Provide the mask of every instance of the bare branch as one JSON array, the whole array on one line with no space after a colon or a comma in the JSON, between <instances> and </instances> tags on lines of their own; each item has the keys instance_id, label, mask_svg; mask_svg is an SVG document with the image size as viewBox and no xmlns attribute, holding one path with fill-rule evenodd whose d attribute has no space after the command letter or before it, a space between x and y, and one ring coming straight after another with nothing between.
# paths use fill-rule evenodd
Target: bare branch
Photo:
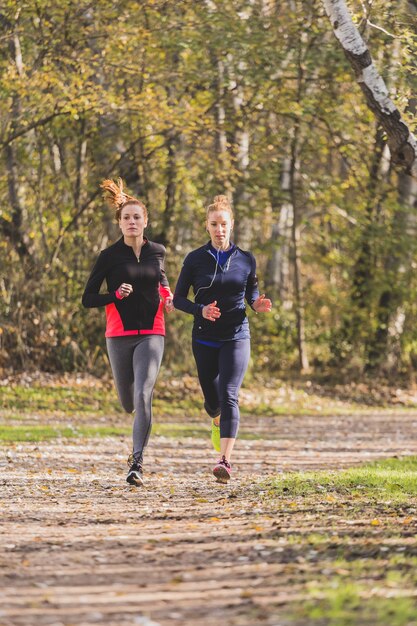
<instances>
[{"instance_id":1,"label":"bare branch","mask_svg":"<svg viewBox=\"0 0 417 626\"><path fill-rule=\"evenodd\" d=\"M382 32L392 38L397 39L397 36L394 34L389 32L385 29L382 27L375 24L368 19L367 22L367 24L373 28L374 28L381 31Z\"/></svg>"},{"instance_id":2,"label":"bare branch","mask_svg":"<svg viewBox=\"0 0 417 626\"><path fill-rule=\"evenodd\" d=\"M16 139L25 135L32 130L39 127L47 125L50 121L57 117L61 116L70 115L70 111L57 111L45 117L35 121L20 129L15 131L6 137L6 139L0 142L0 147L4 147L8 145Z\"/></svg>"}]
</instances>

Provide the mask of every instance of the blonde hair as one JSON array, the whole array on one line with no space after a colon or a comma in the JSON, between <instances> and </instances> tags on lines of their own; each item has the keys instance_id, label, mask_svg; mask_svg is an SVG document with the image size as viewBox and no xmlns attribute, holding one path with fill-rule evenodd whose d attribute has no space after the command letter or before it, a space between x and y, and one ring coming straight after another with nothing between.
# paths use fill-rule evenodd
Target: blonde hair
<instances>
[{"instance_id":1,"label":"blonde hair","mask_svg":"<svg viewBox=\"0 0 417 626\"><path fill-rule=\"evenodd\" d=\"M231 205L227 196L223 195L218 195L214 197L213 203L208 205L206 213L206 217L208 218L210 213L214 211L228 211L233 219L233 211Z\"/></svg>"},{"instance_id":2,"label":"blonde hair","mask_svg":"<svg viewBox=\"0 0 417 626\"><path fill-rule=\"evenodd\" d=\"M115 217L116 221L120 221L122 209L129 204L134 204L141 207L145 218L149 215L146 206L138 199L124 192L124 184L122 179L118 178L116 183L112 180L106 179L99 185L104 191L103 196L107 201L111 208L115 209Z\"/></svg>"}]
</instances>

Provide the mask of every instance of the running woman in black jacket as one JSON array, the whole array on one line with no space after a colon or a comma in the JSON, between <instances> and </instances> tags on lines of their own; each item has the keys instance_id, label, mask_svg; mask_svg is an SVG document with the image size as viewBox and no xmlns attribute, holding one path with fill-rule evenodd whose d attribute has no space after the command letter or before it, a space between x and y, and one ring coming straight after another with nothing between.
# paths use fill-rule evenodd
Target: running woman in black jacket
<instances>
[{"instance_id":1,"label":"running woman in black jacket","mask_svg":"<svg viewBox=\"0 0 417 626\"><path fill-rule=\"evenodd\" d=\"M84 291L82 302L85 307L106 307L106 344L115 383L121 404L126 411L135 414L133 425L133 448L127 479L128 483L138 486L143 485L143 453L150 435L152 419L152 395L163 355L165 329L163 307L168 312L173 311L172 296L164 269L165 249L163 245L149 241L143 236L148 220L147 210L143 202L123 192L123 180L119 179L118 184L106 179L101 185L110 204L115 210L115 216L123 236L114 244L102 251L96 261ZM107 293L99 293L104 280L107 285Z\"/></svg>"},{"instance_id":2,"label":"running woman in black jacket","mask_svg":"<svg viewBox=\"0 0 417 626\"><path fill-rule=\"evenodd\" d=\"M238 394L248 365L250 353L250 334L245 304L245 299L255 312L266 312L271 310L272 302L263 295L259 295L256 272L256 261L251 253L241 249L229 241L234 221L232 210L226 196L215 196L207 211L206 227L211 240L205 245L189 253L185 259L175 290L174 307L194 315L192 346L200 383L204 397L204 407L212 419L212 442L215 449L220 452L220 458L212 472L219 482L228 482L231 474L231 457L239 425ZM194 302L187 297L192 286L194 294Z\"/></svg>"}]
</instances>

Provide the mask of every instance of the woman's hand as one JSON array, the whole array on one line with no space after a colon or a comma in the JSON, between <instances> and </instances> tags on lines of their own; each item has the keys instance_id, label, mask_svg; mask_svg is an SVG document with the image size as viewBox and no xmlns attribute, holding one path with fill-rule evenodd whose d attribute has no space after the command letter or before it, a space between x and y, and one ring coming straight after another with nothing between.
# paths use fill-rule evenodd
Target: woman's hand
<instances>
[{"instance_id":1,"label":"woman's hand","mask_svg":"<svg viewBox=\"0 0 417 626\"><path fill-rule=\"evenodd\" d=\"M120 298L122 299L127 297L133 292L133 288L131 284L126 283L122 283L118 289L117 290L117 294L118 292Z\"/></svg>"},{"instance_id":2,"label":"woman's hand","mask_svg":"<svg viewBox=\"0 0 417 626\"><path fill-rule=\"evenodd\" d=\"M166 313L170 313L174 310L173 299L172 297L166 297L164 301L164 305Z\"/></svg>"},{"instance_id":3,"label":"woman's hand","mask_svg":"<svg viewBox=\"0 0 417 626\"><path fill-rule=\"evenodd\" d=\"M217 305L217 301L213 301L213 302L203 307L202 312L202 316L206 319L213 322L221 316L221 314L220 309L215 305Z\"/></svg>"},{"instance_id":4,"label":"woman's hand","mask_svg":"<svg viewBox=\"0 0 417 626\"><path fill-rule=\"evenodd\" d=\"M252 308L258 313L263 312L270 312L272 308L272 304L271 300L265 297L265 294L261 294L252 304Z\"/></svg>"}]
</instances>

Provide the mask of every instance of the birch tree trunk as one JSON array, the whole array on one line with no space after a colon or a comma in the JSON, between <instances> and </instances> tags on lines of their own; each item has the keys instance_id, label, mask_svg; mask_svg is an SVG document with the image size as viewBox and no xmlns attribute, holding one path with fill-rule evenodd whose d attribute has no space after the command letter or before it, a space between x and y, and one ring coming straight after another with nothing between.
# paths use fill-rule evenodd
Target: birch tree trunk
<instances>
[{"instance_id":1,"label":"birch tree trunk","mask_svg":"<svg viewBox=\"0 0 417 626\"><path fill-rule=\"evenodd\" d=\"M377 118L387 135L392 160L393 164L401 167L413 177L417 177L417 141L401 117L400 113L390 98L385 83L374 64L370 53L357 28L354 24L347 8L345 0L322 0L336 37L341 45L356 75L356 79L364 94L368 106Z\"/></svg>"},{"instance_id":2,"label":"birch tree trunk","mask_svg":"<svg viewBox=\"0 0 417 626\"><path fill-rule=\"evenodd\" d=\"M165 139L167 154L167 161L165 174L166 178L165 197L165 205L162 217L162 226L160 234L156 239L162 244L167 245L171 238L171 233L174 216L177 191L178 157L181 133L172 125L165 133ZM175 83L165 86L167 97L167 102L169 107L173 110L176 108L178 95ZM180 60L178 52L174 51L172 57L172 62L173 72L177 73L180 65Z\"/></svg>"},{"instance_id":3,"label":"birch tree trunk","mask_svg":"<svg viewBox=\"0 0 417 626\"><path fill-rule=\"evenodd\" d=\"M223 60L213 58L213 64L217 69L216 83L217 101L215 108L216 126L215 150L218 163L218 173L216 177L223 194L227 190L229 193L231 185L228 175L229 168L227 163L228 159L227 150L227 139L225 127L226 117L225 101L226 97L225 76L225 70Z\"/></svg>"},{"instance_id":4,"label":"birch tree trunk","mask_svg":"<svg viewBox=\"0 0 417 626\"><path fill-rule=\"evenodd\" d=\"M300 371L308 371L309 365L305 335L305 309L302 284L301 271L300 238L300 213L298 204L297 189L297 170L299 170L299 126L296 124L291 145L291 157L289 173L290 183L290 193L291 203L293 210L293 216L291 232L292 236L292 261L294 277L294 301L297 332L297 342Z\"/></svg>"},{"instance_id":5,"label":"birch tree trunk","mask_svg":"<svg viewBox=\"0 0 417 626\"><path fill-rule=\"evenodd\" d=\"M240 174L233 195L233 202L236 214L235 227L234 225L235 235L234 240L241 248L246 249L250 248L252 238L251 234L252 230L251 221L249 218L249 210L250 196L247 190L247 185L249 174L249 168L250 158L249 154L250 142L249 131L243 110L244 106L244 97L243 86L240 82L245 72L245 64L239 63L239 74L241 75L236 77L236 85L233 91L233 105L235 113L235 119L234 144L236 151L236 168Z\"/></svg>"},{"instance_id":6,"label":"birch tree trunk","mask_svg":"<svg viewBox=\"0 0 417 626\"><path fill-rule=\"evenodd\" d=\"M270 244L272 248L271 254L268 260L265 280L268 291L271 291L271 296L277 295L284 308L289 309L292 307L292 300L290 297L290 288L291 284L290 273L290 262L289 262L292 233L293 213L293 206L289 200L290 188L290 178L291 160L288 156L282 159L281 170L280 187L283 193L287 196L285 200L280 202L271 192L271 200L273 213L277 215L276 221L272 226Z\"/></svg>"}]
</instances>

